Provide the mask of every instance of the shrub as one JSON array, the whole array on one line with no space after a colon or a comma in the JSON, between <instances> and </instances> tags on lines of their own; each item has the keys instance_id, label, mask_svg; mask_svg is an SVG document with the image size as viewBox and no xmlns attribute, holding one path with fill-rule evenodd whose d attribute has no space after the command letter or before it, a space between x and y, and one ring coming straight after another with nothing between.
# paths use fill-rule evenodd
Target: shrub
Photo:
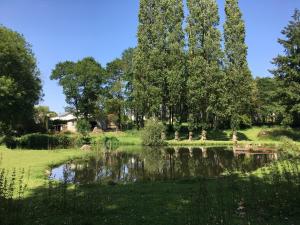
<instances>
[{"instance_id":1,"label":"shrub","mask_svg":"<svg viewBox=\"0 0 300 225\"><path fill-rule=\"evenodd\" d=\"M29 149L51 149L57 147L59 144L58 138L55 136L44 134L34 133L32 134L28 134L23 136L19 138L19 146L20 148Z\"/></svg>"},{"instance_id":2,"label":"shrub","mask_svg":"<svg viewBox=\"0 0 300 225\"><path fill-rule=\"evenodd\" d=\"M78 121L76 125L77 130L81 135L86 136L88 135L91 130L91 126L90 122L85 119L82 119L78 120Z\"/></svg>"},{"instance_id":3,"label":"shrub","mask_svg":"<svg viewBox=\"0 0 300 225\"><path fill-rule=\"evenodd\" d=\"M18 144L18 140L14 137L10 136L7 136L3 138L3 142L5 143L6 147L10 149L14 149L17 148Z\"/></svg>"},{"instance_id":4,"label":"shrub","mask_svg":"<svg viewBox=\"0 0 300 225\"><path fill-rule=\"evenodd\" d=\"M91 137L89 136L79 136L76 140L76 144L79 148L80 147L84 145L87 145L91 144Z\"/></svg>"},{"instance_id":5,"label":"shrub","mask_svg":"<svg viewBox=\"0 0 300 225\"><path fill-rule=\"evenodd\" d=\"M59 134L54 136L57 137L58 141L58 146L62 148L66 148L73 147L76 145L75 140L76 139L72 137L67 135L65 133L63 134Z\"/></svg>"},{"instance_id":6,"label":"shrub","mask_svg":"<svg viewBox=\"0 0 300 225\"><path fill-rule=\"evenodd\" d=\"M115 137L105 137L103 143L104 141L104 145L106 149L113 150L118 148L119 146L119 140Z\"/></svg>"},{"instance_id":7,"label":"shrub","mask_svg":"<svg viewBox=\"0 0 300 225\"><path fill-rule=\"evenodd\" d=\"M38 133L34 133L32 134L28 134L23 136L18 139L18 147L25 149L48 149L61 148L65 148L74 147L75 143L75 139L73 137L62 134L54 135L42 134Z\"/></svg>"},{"instance_id":8,"label":"shrub","mask_svg":"<svg viewBox=\"0 0 300 225\"><path fill-rule=\"evenodd\" d=\"M280 149L285 151L291 154L292 155L296 156L300 154L300 147L291 139L287 137L284 136L280 138L281 143L280 145Z\"/></svg>"},{"instance_id":9,"label":"shrub","mask_svg":"<svg viewBox=\"0 0 300 225\"><path fill-rule=\"evenodd\" d=\"M165 128L163 124L155 120L148 120L146 123L145 127L142 132L142 143L143 145L152 146L156 146L165 145L165 143L161 138L161 133L164 132L165 132Z\"/></svg>"}]
</instances>

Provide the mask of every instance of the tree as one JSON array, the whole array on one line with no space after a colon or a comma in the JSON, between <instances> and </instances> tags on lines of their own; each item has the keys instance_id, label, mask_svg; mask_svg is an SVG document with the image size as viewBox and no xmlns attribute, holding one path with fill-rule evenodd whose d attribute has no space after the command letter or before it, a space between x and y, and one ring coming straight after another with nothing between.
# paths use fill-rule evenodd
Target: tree
<instances>
[{"instance_id":1,"label":"tree","mask_svg":"<svg viewBox=\"0 0 300 225\"><path fill-rule=\"evenodd\" d=\"M258 124L271 124L278 123L282 116L283 110L282 106L280 106L278 101L277 94L279 90L279 87L278 82L276 79L268 77L264 77L266 78L256 78L255 80L258 93L257 96L257 103L254 107L254 121Z\"/></svg>"},{"instance_id":2,"label":"tree","mask_svg":"<svg viewBox=\"0 0 300 225\"><path fill-rule=\"evenodd\" d=\"M105 81L105 70L101 66L95 59L91 57L87 57L77 62L66 61L57 64L50 77L53 80L58 80L60 85L63 87L63 90L66 97L66 102L71 106L67 109L74 113L78 117L83 117L88 120L90 117L94 117L97 110L99 110L99 99L103 93L104 89L103 85Z\"/></svg>"},{"instance_id":3,"label":"tree","mask_svg":"<svg viewBox=\"0 0 300 225\"><path fill-rule=\"evenodd\" d=\"M50 117L54 117L58 115L55 112L51 111L50 110L48 106L36 106L34 109L34 120L36 124L40 126L43 131L48 131L48 129L49 123L48 125L49 119Z\"/></svg>"},{"instance_id":4,"label":"tree","mask_svg":"<svg viewBox=\"0 0 300 225\"><path fill-rule=\"evenodd\" d=\"M0 130L7 134L13 130L17 130L26 129L26 124L28 121L33 119L34 106L40 100L42 87L41 86L40 73L37 67L35 58L30 45L26 41L22 35L7 28L0 25Z\"/></svg>"},{"instance_id":5,"label":"tree","mask_svg":"<svg viewBox=\"0 0 300 225\"><path fill-rule=\"evenodd\" d=\"M225 6L226 20L224 27L225 55L226 86L227 102L227 114L230 119L231 128L235 131L239 126L242 118L249 117L253 93L253 88L254 84L251 73L248 67L247 58L247 47L245 43L245 25L238 4L238 0L226 0Z\"/></svg>"},{"instance_id":6,"label":"tree","mask_svg":"<svg viewBox=\"0 0 300 225\"><path fill-rule=\"evenodd\" d=\"M108 94L109 95L107 101L106 100L106 105L108 113L112 113L116 114L118 118L117 121L117 125L120 129L121 128L122 122L122 115L124 114L125 98L125 84L123 79L124 75L124 64L122 60L120 59L115 59L115 60L107 64L107 70L108 78L107 82Z\"/></svg>"},{"instance_id":7,"label":"tree","mask_svg":"<svg viewBox=\"0 0 300 225\"><path fill-rule=\"evenodd\" d=\"M300 125L300 59L300 12L297 8L293 16L293 20L283 29L282 33L285 37L285 39L279 39L278 42L284 47L285 51L285 55L278 55L275 59L274 57L273 63L277 68L271 71L274 75L278 82L280 88L278 88L277 96L279 100L279 104L284 108L284 118L282 123L286 125Z\"/></svg>"},{"instance_id":8,"label":"tree","mask_svg":"<svg viewBox=\"0 0 300 225\"><path fill-rule=\"evenodd\" d=\"M162 90L164 93L162 105L167 104L169 117L169 121L173 123L174 119L174 116L181 119L181 115L182 115L186 105L185 101L186 81L186 61L184 49L185 45L183 26L184 14L183 8L183 4L182 0L166 0L164 3L163 8L167 8L166 9L165 13L160 13L164 16L163 20L165 25L166 32L165 30L166 35L164 40L165 44L163 50L166 54L165 59L166 59L165 72L161 75L165 75L166 84L167 88L164 87ZM166 120L166 113L163 107L162 117L162 121Z\"/></svg>"},{"instance_id":9,"label":"tree","mask_svg":"<svg viewBox=\"0 0 300 225\"><path fill-rule=\"evenodd\" d=\"M221 34L217 27L219 24L218 8L215 0L205 0L201 1L191 0L187 1L189 11L187 31L189 43L188 60L188 68L189 76L187 85L188 89L188 96L189 110L191 114L190 119L194 121L199 126L204 130L210 126L213 122L217 127L217 122L223 114L222 100L224 85L224 77L221 68L222 53L221 48Z\"/></svg>"},{"instance_id":10,"label":"tree","mask_svg":"<svg viewBox=\"0 0 300 225\"><path fill-rule=\"evenodd\" d=\"M125 105L126 109L130 111L131 114L133 114L135 110L133 102L134 100L133 90L134 74L134 56L136 49L137 48L127 48L122 54L123 70L124 74L123 76L123 80L125 84L125 88L124 92L125 96Z\"/></svg>"},{"instance_id":11,"label":"tree","mask_svg":"<svg viewBox=\"0 0 300 225\"><path fill-rule=\"evenodd\" d=\"M133 103L135 110L135 116L138 127L144 125L144 116L150 116L159 111L159 105L161 101L160 84L157 78L157 66L159 66L154 64L157 60L157 53L159 53L155 46L156 43L157 29L155 26L155 22L157 21L158 9L158 1L154 0L140 0L138 35L137 33L138 40L138 44L134 56L134 68L133 91L132 95L134 99Z\"/></svg>"},{"instance_id":12,"label":"tree","mask_svg":"<svg viewBox=\"0 0 300 225\"><path fill-rule=\"evenodd\" d=\"M133 94L135 106L137 114L137 118L142 121L144 116L161 118L162 121L166 122L168 115L171 121L174 113L179 111L182 100L181 95L184 85L184 76L185 72L184 61L184 34L182 29L183 17L184 17L182 0L173 0L151 1L140 0L139 22L138 35L138 45L135 53L134 62L134 72L135 76L133 84L134 88Z\"/></svg>"}]
</instances>

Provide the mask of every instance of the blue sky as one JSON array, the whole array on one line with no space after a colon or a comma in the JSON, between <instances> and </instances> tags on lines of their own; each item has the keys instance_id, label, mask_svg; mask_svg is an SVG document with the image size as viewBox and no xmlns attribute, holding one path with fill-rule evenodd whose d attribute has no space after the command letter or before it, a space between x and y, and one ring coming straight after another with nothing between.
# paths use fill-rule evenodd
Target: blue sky
<instances>
[{"instance_id":1,"label":"blue sky","mask_svg":"<svg viewBox=\"0 0 300 225\"><path fill-rule=\"evenodd\" d=\"M28 42L32 44L33 50L37 58L39 68L42 74L44 97L44 101L40 104L49 106L54 111L63 112L66 105L62 91L56 81L49 81L51 71L59 61L70 60L78 60L87 56L92 56L104 66L108 62L121 55L123 49L136 46L136 35L138 20L139 0L0 0L0 24L6 26L23 34ZM270 60L283 51L277 40L281 35L281 31L291 18L295 8L300 8L300 0L240 0L240 5L246 25L249 65L253 76L270 76L267 70L272 68ZM218 0L219 8L222 24L224 21L224 0Z\"/></svg>"}]
</instances>

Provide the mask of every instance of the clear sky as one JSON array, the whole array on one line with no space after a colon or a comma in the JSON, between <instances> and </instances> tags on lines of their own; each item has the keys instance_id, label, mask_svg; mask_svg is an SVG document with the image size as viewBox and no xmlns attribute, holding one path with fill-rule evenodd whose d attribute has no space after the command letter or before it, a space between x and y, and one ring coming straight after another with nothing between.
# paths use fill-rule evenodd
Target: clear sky
<instances>
[{"instance_id":1,"label":"clear sky","mask_svg":"<svg viewBox=\"0 0 300 225\"><path fill-rule=\"evenodd\" d=\"M138 12L139 0L0 0L0 24L8 27L23 34L28 42L32 44L33 49L38 61L38 66L42 74L44 97L44 101L40 104L50 106L51 110L63 112L66 105L62 91L56 81L49 80L50 72L58 62L66 60L78 60L87 56L92 56L104 66L108 62L121 55L122 51L127 48L136 46L136 34L138 22ZM240 0L240 5L246 25L249 65L254 77L259 76L270 76L267 70L272 68L270 60L283 51L277 40L281 35L281 31L291 18L295 8L300 8L300 0ZM222 26L224 20L224 0L218 0Z\"/></svg>"}]
</instances>

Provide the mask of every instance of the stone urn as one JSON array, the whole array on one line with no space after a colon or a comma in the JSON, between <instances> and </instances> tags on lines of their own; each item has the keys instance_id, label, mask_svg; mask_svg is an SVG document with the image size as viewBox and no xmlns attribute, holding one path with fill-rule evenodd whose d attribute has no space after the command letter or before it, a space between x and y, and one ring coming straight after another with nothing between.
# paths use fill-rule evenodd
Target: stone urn
<instances>
[{"instance_id":1,"label":"stone urn","mask_svg":"<svg viewBox=\"0 0 300 225\"><path fill-rule=\"evenodd\" d=\"M207 134L205 130L202 130L201 135L201 141L206 141L207 139L207 135L206 137Z\"/></svg>"},{"instance_id":2,"label":"stone urn","mask_svg":"<svg viewBox=\"0 0 300 225\"><path fill-rule=\"evenodd\" d=\"M236 130L235 132L234 130L232 136L232 142L233 140L234 144L237 144L238 139L237 134Z\"/></svg>"},{"instance_id":3,"label":"stone urn","mask_svg":"<svg viewBox=\"0 0 300 225\"><path fill-rule=\"evenodd\" d=\"M191 130L189 133L189 141L192 141L193 137L193 132Z\"/></svg>"},{"instance_id":4,"label":"stone urn","mask_svg":"<svg viewBox=\"0 0 300 225\"><path fill-rule=\"evenodd\" d=\"M179 139L179 132L177 131L175 131L175 140L178 141L179 141L180 137Z\"/></svg>"}]
</instances>

